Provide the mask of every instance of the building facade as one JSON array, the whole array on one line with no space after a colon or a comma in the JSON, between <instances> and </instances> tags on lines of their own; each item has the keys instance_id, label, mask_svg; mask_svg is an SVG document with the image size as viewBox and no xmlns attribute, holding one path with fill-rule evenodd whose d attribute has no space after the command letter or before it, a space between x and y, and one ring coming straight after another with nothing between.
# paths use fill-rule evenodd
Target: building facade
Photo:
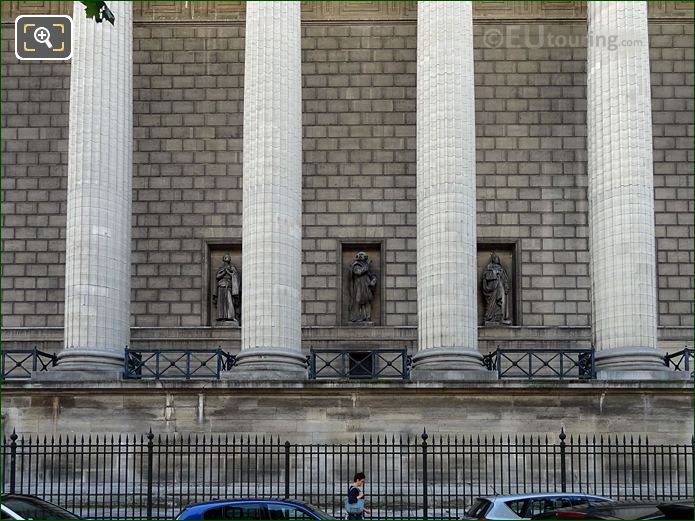
<instances>
[{"instance_id":1,"label":"building facade","mask_svg":"<svg viewBox=\"0 0 695 521\"><path fill-rule=\"evenodd\" d=\"M367 431L418 431L425 422L443 432L482 429L481 418L498 431L553 432L561 421L587 432L654 432L680 439L692 430L676 420L692 413L692 386L662 364L664 354L693 344L693 9L689 3L479 2L288 2L278 5L237 2L111 2L116 25L96 24L69 2L3 2L3 345L60 354L51 380L6 384L5 423L27 433L74 430L75 422L90 431L115 432L154 425L178 431L290 432L320 439ZM219 346L239 356L229 380L213 384L120 382L124 346L138 348L213 348ZM582 383L492 382L481 358L498 347L596 348L597 381ZM412 384L305 383L304 357L311 348L407 348L413 360ZM20 62L13 56L12 22L17 14L72 13L75 35L72 63ZM356 319L359 253L368 258L368 309ZM218 321L225 294L240 311ZM263 417L237 423L229 417L252 408ZM483 289L488 272L498 294ZM217 276L227 263L238 275ZM220 279L239 288L220 291ZM115 407L119 418L103 416Z\"/></svg>"}]
</instances>

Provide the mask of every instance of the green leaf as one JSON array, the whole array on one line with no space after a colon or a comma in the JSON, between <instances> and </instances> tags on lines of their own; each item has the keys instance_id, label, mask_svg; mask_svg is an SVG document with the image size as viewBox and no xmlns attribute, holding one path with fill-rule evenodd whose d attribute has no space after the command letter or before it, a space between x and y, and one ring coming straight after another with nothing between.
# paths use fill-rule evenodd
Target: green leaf
<instances>
[{"instance_id":1,"label":"green leaf","mask_svg":"<svg viewBox=\"0 0 695 521\"><path fill-rule=\"evenodd\" d=\"M81 3L86 6L85 11L87 18L96 18L99 23L101 20L100 12L104 3L103 1L99 0L81 0Z\"/></svg>"},{"instance_id":2,"label":"green leaf","mask_svg":"<svg viewBox=\"0 0 695 521\"><path fill-rule=\"evenodd\" d=\"M104 18L114 26L115 17L103 0L80 0L80 3L86 6L85 12L87 18L94 18L95 22L101 23Z\"/></svg>"}]
</instances>

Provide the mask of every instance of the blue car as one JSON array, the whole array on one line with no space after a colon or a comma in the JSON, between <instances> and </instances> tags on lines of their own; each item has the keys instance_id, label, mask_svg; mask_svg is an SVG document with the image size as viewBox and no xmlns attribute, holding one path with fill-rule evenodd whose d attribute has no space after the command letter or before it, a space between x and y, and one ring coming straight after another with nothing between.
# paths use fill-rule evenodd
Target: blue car
<instances>
[{"instance_id":1,"label":"blue car","mask_svg":"<svg viewBox=\"0 0 695 521\"><path fill-rule=\"evenodd\" d=\"M176 519L181 520L330 520L337 519L314 506L299 501L275 499L233 499L231 500L218 500L192 504L186 506Z\"/></svg>"}]
</instances>

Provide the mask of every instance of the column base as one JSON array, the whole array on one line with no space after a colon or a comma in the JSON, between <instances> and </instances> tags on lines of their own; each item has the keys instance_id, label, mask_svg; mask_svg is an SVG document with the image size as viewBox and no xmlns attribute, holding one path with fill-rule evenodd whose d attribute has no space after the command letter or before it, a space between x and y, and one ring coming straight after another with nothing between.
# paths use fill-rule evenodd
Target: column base
<instances>
[{"instance_id":1,"label":"column base","mask_svg":"<svg viewBox=\"0 0 695 521\"><path fill-rule=\"evenodd\" d=\"M412 357L413 367L410 373L411 379L415 381L488 381L497 379L496 373L487 369L482 363L482 355L476 350L457 347L442 347L422 350Z\"/></svg>"},{"instance_id":2,"label":"column base","mask_svg":"<svg viewBox=\"0 0 695 521\"><path fill-rule=\"evenodd\" d=\"M123 370L98 370L68 369L57 367L48 371L33 371L31 374L31 381L35 383L68 383L91 382L99 382L103 383L123 380Z\"/></svg>"},{"instance_id":3,"label":"column base","mask_svg":"<svg viewBox=\"0 0 695 521\"><path fill-rule=\"evenodd\" d=\"M124 363L123 355L119 356L103 350L86 348L69 348L59 352L57 366L47 371L33 371L30 379L34 382L106 382L122 380Z\"/></svg>"},{"instance_id":4,"label":"column base","mask_svg":"<svg viewBox=\"0 0 695 521\"><path fill-rule=\"evenodd\" d=\"M57 366L47 371L40 371L32 372L32 381L41 382L81 382L94 381L103 382L119 380L123 379L124 358L111 352L90 348L69 348L59 352Z\"/></svg>"},{"instance_id":5,"label":"column base","mask_svg":"<svg viewBox=\"0 0 695 521\"><path fill-rule=\"evenodd\" d=\"M307 380L307 374L306 357L300 352L296 352L281 348L250 348L241 352L237 357L236 365L232 369L221 374L221 379L236 381L265 380Z\"/></svg>"},{"instance_id":6,"label":"column base","mask_svg":"<svg viewBox=\"0 0 695 521\"><path fill-rule=\"evenodd\" d=\"M675 371L664 365L663 356L660 351L654 348L637 347L635 348L619 348L596 352L595 357L596 374L597 380L671 380L690 379L690 373L683 371Z\"/></svg>"}]
</instances>

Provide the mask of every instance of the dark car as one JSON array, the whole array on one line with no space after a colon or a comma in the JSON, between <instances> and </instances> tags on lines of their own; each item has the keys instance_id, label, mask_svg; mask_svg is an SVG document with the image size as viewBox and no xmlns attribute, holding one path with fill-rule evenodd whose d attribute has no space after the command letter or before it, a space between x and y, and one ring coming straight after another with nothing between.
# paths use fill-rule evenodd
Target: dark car
<instances>
[{"instance_id":1,"label":"dark car","mask_svg":"<svg viewBox=\"0 0 695 521\"><path fill-rule=\"evenodd\" d=\"M559 509L534 516L532 519L574 519L619 520L649 520L656 519L679 520L692 520L694 513L692 499L678 502L666 502L662 500L634 501L619 501L590 505L585 505Z\"/></svg>"},{"instance_id":2,"label":"dark car","mask_svg":"<svg viewBox=\"0 0 695 521\"><path fill-rule=\"evenodd\" d=\"M81 519L80 517L58 506L43 500L35 496L16 494L3 494L0 499L2 516L3 520L7 519L18 520L44 520Z\"/></svg>"},{"instance_id":3,"label":"dark car","mask_svg":"<svg viewBox=\"0 0 695 521\"><path fill-rule=\"evenodd\" d=\"M181 520L328 520L337 519L314 506L300 501L275 499L234 499L232 500L218 500L192 504L185 507L176 519Z\"/></svg>"}]
</instances>

